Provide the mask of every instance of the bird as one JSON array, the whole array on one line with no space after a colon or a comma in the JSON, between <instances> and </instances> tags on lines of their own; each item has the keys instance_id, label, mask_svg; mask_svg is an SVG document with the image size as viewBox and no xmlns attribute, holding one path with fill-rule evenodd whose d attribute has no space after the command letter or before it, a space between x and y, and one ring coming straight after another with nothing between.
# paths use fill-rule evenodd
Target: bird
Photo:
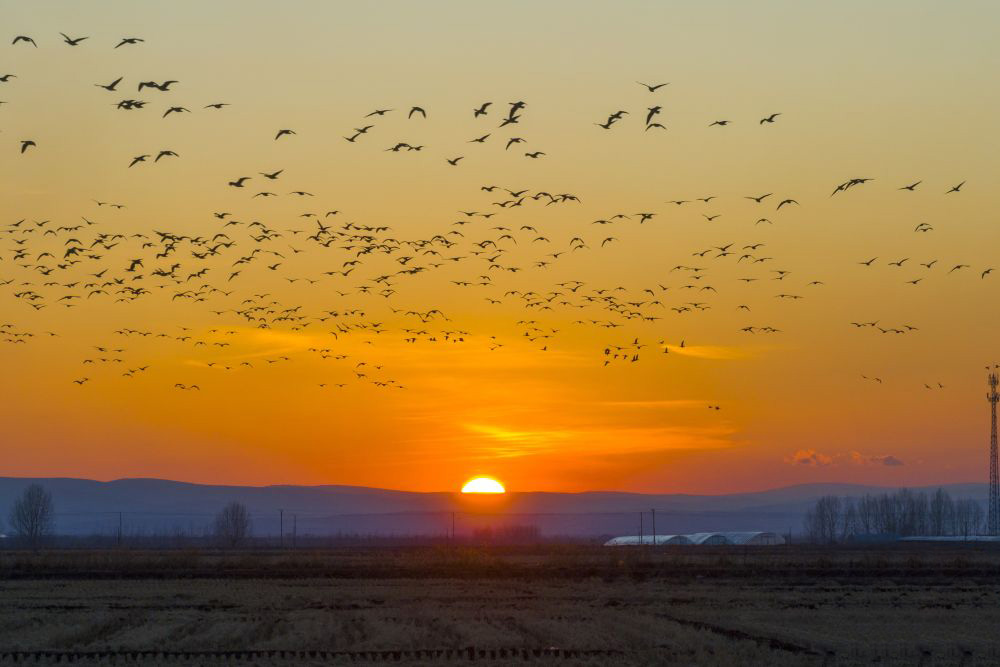
<instances>
[{"instance_id":1,"label":"bird","mask_svg":"<svg viewBox=\"0 0 1000 667\"><path fill-rule=\"evenodd\" d=\"M20 42L29 43L36 48L38 48L36 43L34 39L28 36L18 35L14 39L10 44L15 45Z\"/></svg>"},{"instance_id":2,"label":"bird","mask_svg":"<svg viewBox=\"0 0 1000 667\"><path fill-rule=\"evenodd\" d=\"M426 118L427 115L425 110L418 106L413 106L410 110L408 114L407 118L411 118L415 113L419 113L422 117Z\"/></svg>"},{"instance_id":3,"label":"bird","mask_svg":"<svg viewBox=\"0 0 1000 667\"><path fill-rule=\"evenodd\" d=\"M143 154L132 158L132 159L129 165L129 168L133 167L137 164L146 160L151 155L147 154Z\"/></svg>"},{"instance_id":4,"label":"bird","mask_svg":"<svg viewBox=\"0 0 1000 667\"><path fill-rule=\"evenodd\" d=\"M65 43L70 46L75 46L79 45L83 41L89 39L89 37L70 38L69 36L64 33L58 33L62 36Z\"/></svg>"},{"instance_id":5,"label":"bird","mask_svg":"<svg viewBox=\"0 0 1000 667\"><path fill-rule=\"evenodd\" d=\"M178 106L170 106L165 112L161 118L165 118L172 113L181 113L186 112L190 113L190 111L186 108Z\"/></svg>"},{"instance_id":6,"label":"bird","mask_svg":"<svg viewBox=\"0 0 1000 667\"><path fill-rule=\"evenodd\" d=\"M29 147L37 147L37 143L33 140L22 140L21 142L20 153L23 154L27 151Z\"/></svg>"},{"instance_id":7,"label":"bird","mask_svg":"<svg viewBox=\"0 0 1000 667\"><path fill-rule=\"evenodd\" d=\"M168 92L171 86L179 82L175 80L168 80L161 83L157 83L154 81L142 81L138 84L137 89L140 93L144 88L153 88L161 91L162 92Z\"/></svg>"},{"instance_id":8,"label":"bird","mask_svg":"<svg viewBox=\"0 0 1000 667\"><path fill-rule=\"evenodd\" d=\"M485 102L477 108L473 110L474 117L478 117L487 114L487 108L493 103L489 102Z\"/></svg>"},{"instance_id":9,"label":"bird","mask_svg":"<svg viewBox=\"0 0 1000 667\"><path fill-rule=\"evenodd\" d=\"M116 49L122 46L127 45L133 45L144 42L145 40L141 38L131 37L125 37L120 40L118 44L114 48Z\"/></svg>"},{"instance_id":10,"label":"bird","mask_svg":"<svg viewBox=\"0 0 1000 667\"><path fill-rule=\"evenodd\" d=\"M899 188L899 190L903 190L914 191L922 182L922 180L913 183L909 185L905 185Z\"/></svg>"},{"instance_id":11,"label":"bird","mask_svg":"<svg viewBox=\"0 0 1000 667\"><path fill-rule=\"evenodd\" d=\"M271 173L259 172L259 174L271 180L275 180L283 173L284 169L280 169Z\"/></svg>"},{"instance_id":12,"label":"bird","mask_svg":"<svg viewBox=\"0 0 1000 667\"><path fill-rule=\"evenodd\" d=\"M460 156L453 158L445 160L452 166L457 166L458 162L463 159L464 156Z\"/></svg>"},{"instance_id":13,"label":"bird","mask_svg":"<svg viewBox=\"0 0 1000 667\"><path fill-rule=\"evenodd\" d=\"M710 123L709 127L716 126L716 125L721 126L726 126L732 122L729 120L717 120Z\"/></svg>"},{"instance_id":14,"label":"bird","mask_svg":"<svg viewBox=\"0 0 1000 667\"><path fill-rule=\"evenodd\" d=\"M251 179L251 177L240 177L232 181L227 184L233 187L243 188L246 181Z\"/></svg>"},{"instance_id":15,"label":"bird","mask_svg":"<svg viewBox=\"0 0 1000 667\"><path fill-rule=\"evenodd\" d=\"M759 120L759 124L762 125L765 123L774 123L777 116L782 115L779 111L778 113L773 113Z\"/></svg>"},{"instance_id":16,"label":"bird","mask_svg":"<svg viewBox=\"0 0 1000 667\"><path fill-rule=\"evenodd\" d=\"M669 85L669 82L665 83L658 84L652 85L637 81L638 84L646 88L651 94L660 88Z\"/></svg>"},{"instance_id":17,"label":"bird","mask_svg":"<svg viewBox=\"0 0 1000 667\"><path fill-rule=\"evenodd\" d=\"M776 210L780 210L783 206L792 204L799 205L797 201L793 199L784 199L777 206Z\"/></svg>"},{"instance_id":18,"label":"bird","mask_svg":"<svg viewBox=\"0 0 1000 667\"><path fill-rule=\"evenodd\" d=\"M276 134L274 138L275 141L279 139L283 136L295 135L297 133L293 130L289 129L280 129Z\"/></svg>"},{"instance_id":19,"label":"bird","mask_svg":"<svg viewBox=\"0 0 1000 667\"><path fill-rule=\"evenodd\" d=\"M752 200L759 204L765 199L774 193L768 193L763 195L757 196L749 196L743 197L746 199Z\"/></svg>"},{"instance_id":20,"label":"bird","mask_svg":"<svg viewBox=\"0 0 1000 667\"><path fill-rule=\"evenodd\" d=\"M218 110L231 105L228 103L213 103L203 106L204 109L216 109Z\"/></svg>"},{"instance_id":21,"label":"bird","mask_svg":"<svg viewBox=\"0 0 1000 667\"><path fill-rule=\"evenodd\" d=\"M111 92L115 92L117 86L123 79L123 77L120 77L106 85L102 84L93 84L97 87L99 87Z\"/></svg>"},{"instance_id":22,"label":"bird","mask_svg":"<svg viewBox=\"0 0 1000 667\"><path fill-rule=\"evenodd\" d=\"M177 153L171 150L162 150L161 149L154 160L154 163L159 161L162 157L180 157Z\"/></svg>"},{"instance_id":23,"label":"bird","mask_svg":"<svg viewBox=\"0 0 1000 667\"><path fill-rule=\"evenodd\" d=\"M12 78L16 78L18 77L14 74L3 74L5 75L0 75L0 83L7 83Z\"/></svg>"},{"instance_id":24,"label":"bird","mask_svg":"<svg viewBox=\"0 0 1000 667\"><path fill-rule=\"evenodd\" d=\"M945 194L954 193L960 192L960 191L962 187L965 183L967 181L962 181L962 182L950 188Z\"/></svg>"},{"instance_id":25,"label":"bird","mask_svg":"<svg viewBox=\"0 0 1000 667\"><path fill-rule=\"evenodd\" d=\"M533 152L526 152L525 155L527 157L536 159L540 157L545 155L545 153L541 151L535 151Z\"/></svg>"}]
</instances>

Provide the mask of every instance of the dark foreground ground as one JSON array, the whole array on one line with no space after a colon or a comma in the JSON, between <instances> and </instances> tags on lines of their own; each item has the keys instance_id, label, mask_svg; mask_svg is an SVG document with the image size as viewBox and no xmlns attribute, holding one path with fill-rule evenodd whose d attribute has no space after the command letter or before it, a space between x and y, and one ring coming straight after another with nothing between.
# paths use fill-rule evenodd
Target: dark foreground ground
<instances>
[{"instance_id":1,"label":"dark foreground ground","mask_svg":"<svg viewBox=\"0 0 1000 667\"><path fill-rule=\"evenodd\" d=\"M646 550L553 546L517 549L356 549L307 553L129 552L0 553L0 664L93 664L250 665L404 663L424 665L485 664L655 665L659 664L846 665L875 663L909 665L1000 665L1000 550L978 547L930 545L856 550L791 547Z\"/></svg>"}]
</instances>

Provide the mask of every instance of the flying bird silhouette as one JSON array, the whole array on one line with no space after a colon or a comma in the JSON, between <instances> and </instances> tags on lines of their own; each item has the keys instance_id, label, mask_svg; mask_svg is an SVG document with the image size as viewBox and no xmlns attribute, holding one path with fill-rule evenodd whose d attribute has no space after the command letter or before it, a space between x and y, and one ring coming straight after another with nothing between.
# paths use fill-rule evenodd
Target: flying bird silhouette
<instances>
[{"instance_id":1,"label":"flying bird silhouette","mask_svg":"<svg viewBox=\"0 0 1000 667\"><path fill-rule=\"evenodd\" d=\"M70 38L69 36L64 33L58 33L62 36L65 43L70 46L76 46L85 40L89 39L89 37Z\"/></svg>"},{"instance_id":2,"label":"flying bird silhouette","mask_svg":"<svg viewBox=\"0 0 1000 667\"><path fill-rule=\"evenodd\" d=\"M644 87L651 93L652 93L661 88L669 84L669 82L665 83L658 84L652 85L637 81L638 84Z\"/></svg>"},{"instance_id":3,"label":"flying bird silhouette","mask_svg":"<svg viewBox=\"0 0 1000 667\"><path fill-rule=\"evenodd\" d=\"M123 77L120 77L106 85L102 84L93 84L97 87L99 87L111 92L115 92L117 86L123 79Z\"/></svg>"},{"instance_id":4,"label":"flying bird silhouette","mask_svg":"<svg viewBox=\"0 0 1000 667\"><path fill-rule=\"evenodd\" d=\"M122 46L127 45L135 45L144 42L145 40L141 38L131 37L121 38L118 44L114 47L116 49Z\"/></svg>"}]
</instances>

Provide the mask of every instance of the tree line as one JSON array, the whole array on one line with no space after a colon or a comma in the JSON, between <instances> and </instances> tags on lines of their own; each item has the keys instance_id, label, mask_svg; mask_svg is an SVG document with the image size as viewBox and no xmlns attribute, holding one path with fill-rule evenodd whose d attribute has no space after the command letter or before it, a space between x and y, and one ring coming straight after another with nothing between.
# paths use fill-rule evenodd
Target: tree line
<instances>
[{"instance_id":1,"label":"tree line","mask_svg":"<svg viewBox=\"0 0 1000 667\"><path fill-rule=\"evenodd\" d=\"M41 547L53 534L55 527L55 506L51 494L41 484L31 483L14 502L8 515L10 536L24 546L34 549ZM241 503L233 501L229 503L218 512L209 528L212 536L223 546L234 548L243 545L252 535L252 519L247 507Z\"/></svg>"},{"instance_id":2,"label":"tree line","mask_svg":"<svg viewBox=\"0 0 1000 667\"><path fill-rule=\"evenodd\" d=\"M933 494L905 489L874 495L870 493L858 498L830 495L819 498L813 507L806 512L804 519L804 534L813 543L828 544L843 542L863 536L885 535L902 537L913 536L967 536L976 535L983 527L984 511L980 503L972 499L953 500L944 489L938 488Z\"/></svg>"}]
</instances>

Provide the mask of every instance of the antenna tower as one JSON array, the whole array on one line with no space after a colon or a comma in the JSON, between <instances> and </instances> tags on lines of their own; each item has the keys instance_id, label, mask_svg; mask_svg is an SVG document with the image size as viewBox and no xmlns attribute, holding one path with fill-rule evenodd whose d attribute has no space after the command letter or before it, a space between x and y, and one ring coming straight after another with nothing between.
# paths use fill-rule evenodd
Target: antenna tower
<instances>
[{"instance_id":1,"label":"antenna tower","mask_svg":"<svg viewBox=\"0 0 1000 667\"><path fill-rule=\"evenodd\" d=\"M988 375L988 388L987 399L991 407L991 427L989 473L990 484L989 489L989 502L987 516L987 534L996 535L1000 534L1000 494L1000 480L998 480L998 448L997 425L997 404L1000 399L998 388L1000 381L997 371L997 365L994 365Z\"/></svg>"}]
</instances>

